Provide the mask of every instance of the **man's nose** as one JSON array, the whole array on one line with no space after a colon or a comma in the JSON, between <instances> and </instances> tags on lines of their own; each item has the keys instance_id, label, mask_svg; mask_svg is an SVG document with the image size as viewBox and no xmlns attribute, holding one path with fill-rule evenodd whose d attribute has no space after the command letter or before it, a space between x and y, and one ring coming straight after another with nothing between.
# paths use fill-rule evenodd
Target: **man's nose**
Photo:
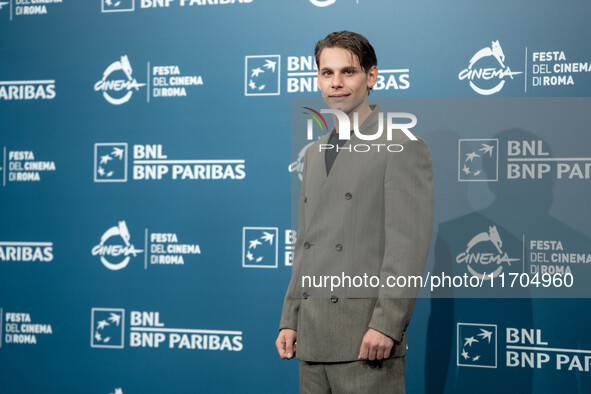
<instances>
[{"instance_id":1,"label":"man's nose","mask_svg":"<svg viewBox=\"0 0 591 394\"><path fill-rule=\"evenodd\" d=\"M343 85L343 80L341 75L339 74L341 73L336 73L333 75L332 82L332 88L341 88Z\"/></svg>"}]
</instances>

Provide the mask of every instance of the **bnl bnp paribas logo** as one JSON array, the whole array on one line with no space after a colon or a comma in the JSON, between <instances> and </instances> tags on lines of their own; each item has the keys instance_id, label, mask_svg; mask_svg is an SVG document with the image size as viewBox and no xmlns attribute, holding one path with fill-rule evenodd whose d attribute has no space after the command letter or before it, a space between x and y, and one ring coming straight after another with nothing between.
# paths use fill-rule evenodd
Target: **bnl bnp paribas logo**
<instances>
[{"instance_id":1,"label":"bnl bnp paribas logo","mask_svg":"<svg viewBox=\"0 0 591 394\"><path fill-rule=\"evenodd\" d=\"M497 326L492 324L457 323L457 366L475 367L497 368Z\"/></svg>"},{"instance_id":2,"label":"bnl bnp paribas logo","mask_svg":"<svg viewBox=\"0 0 591 394\"><path fill-rule=\"evenodd\" d=\"M578 372L587 373L591 372L591 350L576 348L563 348L552 344L546 336L546 330L542 328L529 328L505 327L495 324L457 322L457 344L456 365L462 367L470 367L493 368L501 367L508 368L515 368L521 371L525 369L535 369L540 370L547 369L559 371L570 374ZM563 342L565 336L561 335Z\"/></svg>"},{"instance_id":3,"label":"bnl bnp paribas logo","mask_svg":"<svg viewBox=\"0 0 591 394\"><path fill-rule=\"evenodd\" d=\"M100 242L92 248L91 252L93 256L99 256L102 264L110 270L117 271L127 267L132 257L135 258L139 253L143 253L144 251L135 247L131 242L131 236L125 221L119 221L118 224L107 229L100 238Z\"/></svg>"},{"instance_id":4,"label":"bnl bnp paribas logo","mask_svg":"<svg viewBox=\"0 0 591 394\"><path fill-rule=\"evenodd\" d=\"M94 168L94 182L127 182L127 143L95 143Z\"/></svg>"},{"instance_id":5,"label":"bnl bnp paribas logo","mask_svg":"<svg viewBox=\"0 0 591 394\"><path fill-rule=\"evenodd\" d=\"M505 64L505 55L498 40L492 42L490 47L482 48L473 55L468 65L465 69L461 70L458 76L459 80L468 80L470 87L477 93L481 95L492 95L498 93L504 86L507 80L513 80L515 75L523 74L520 72L513 72L509 66Z\"/></svg>"},{"instance_id":6,"label":"bnl bnp paribas logo","mask_svg":"<svg viewBox=\"0 0 591 394\"><path fill-rule=\"evenodd\" d=\"M280 55L262 55L258 56L245 56L245 96L252 96L280 95Z\"/></svg>"},{"instance_id":7,"label":"bnl bnp paribas logo","mask_svg":"<svg viewBox=\"0 0 591 394\"><path fill-rule=\"evenodd\" d=\"M52 79L40 80L20 80L0 81L0 100L9 101L16 101L53 100L56 96L56 81Z\"/></svg>"},{"instance_id":8,"label":"bnl bnp paribas logo","mask_svg":"<svg viewBox=\"0 0 591 394\"><path fill-rule=\"evenodd\" d=\"M98 348L124 348L124 332L125 322L124 309L110 308L92 308L91 313L91 347Z\"/></svg>"},{"instance_id":9,"label":"bnl bnp paribas logo","mask_svg":"<svg viewBox=\"0 0 591 394\"><path fill-rule=\"evenodd\" d=\"M246 164L245 159L175 159L169 158L162 144L134 144L129 147L131 151L128 155L128 143L117 142L113 143L94 143L94 182L128 182L128 156L133 157L129 166L131 170L130 178L134 181L161 181L165 180L180 181L226 181L243 180L246 176Z\"/></svg>"},{"instance_id":10,"label":"bnl bnp paribas logo","mask_svg":"<svg viewBox=\"0 0 591 394\"><path fill-rule=\"evenodd\" d=\"M249 4L253 2L253 0L138 0L138 7L141 9L156 9L169 8L173 6L177 7L186 8L196 6L208 6L242 4ZM135 10L135 0L101 0L101 10L103 13L118 12L130 12Z\"/></svg>"},{"instance_id":11,"label":"bnl bnp paribas logo","mask_svg":"<svg viewBox=\"0 0 591 394\"><path fill-rule=\"evenodd\" d=\"M459 139L458 144L458 182L498 182L499 139L490 139Z\"/></svg>"},{"instance_id":12,"label":"bnl bnp paribas logo","mask_svg":"<svg viewBox=\"0 0 591 394\"><path fill-rule=\"evenodd\" d=\"M101 10L103 13L112 12L126 12L135 10L135 0L101 0Z\"/></svg>"},{"instance_id":13,"label":"bnl bnp paribas logo","mask_svg":"<svg viewBox=\"0 0 591 394\"><path fill-rule=\"evenodd\" d=\"M0 241L0 262L52 262L54 258L54 242L30 242Z\"/></svg>"},{"instance_id":14,"label":"bnl bnp paribas logo","mask_svg":"<svg viewBox=\"0 0 591 394\"><path fill-rule=\"evenodd\" d=\"M282 82L285 83L285 91L290 94L319 92L318 81L318 71L314 56L286 56L286 61L284 65L286 73L286 78L283 82L281 76L281 68L283 63L280 55L254 55L245 57L245 96L261 96L280 95ZM407 90L410 86L410 69L406 68L388 69L384 68L379 70L376 83L372 89L378 91Z\"/></svg>"},{"instance_id":15,"label":"bnl bnp paribas logo","mask_svg":"<svg viewBox=\"0 0 591 394\"><path fill-rule=\"evenodd\" d=\"M242 243L243 256L242 267L273 268L277 268L278 264L278 228L274 227L244 227Z\"/></svg>"},{"instance_id":16,"label":"bnl bnp paribas logo","mask_svg":"<svg viewBox=\"0 0 591 394\"><path fill-rule=\"evenodd\" d=\"M284 266L292 266L294 249L297 238L297 232L291 229L287 229L282 232L284 235L284 240L280 241L279 236L280 232L278 227L243 227L242 232L242 267L249 268L277 268L279 259L279 247L284 253Z\"/></svg>"},{"instance_id":17,"label":"bnl bnp paribas logo","mask_svg":"<svg viewBox=\"0 0 591 394\"><path fill-rule=\"evenodd\" d=\"M234 330L179 328L168 327L166 323L161 319L161 313L157 311L130 311L126 322L125 315L125 309L119 308L91 308L91 328L90 332L91 340L90 347L95 348L103 348L122 349L126 346L134 348L155 348L183 349L238 352L243 350L243 331ZM126 333L128 338L127 346L125 342Z\"/></svg>"}]
</instances>

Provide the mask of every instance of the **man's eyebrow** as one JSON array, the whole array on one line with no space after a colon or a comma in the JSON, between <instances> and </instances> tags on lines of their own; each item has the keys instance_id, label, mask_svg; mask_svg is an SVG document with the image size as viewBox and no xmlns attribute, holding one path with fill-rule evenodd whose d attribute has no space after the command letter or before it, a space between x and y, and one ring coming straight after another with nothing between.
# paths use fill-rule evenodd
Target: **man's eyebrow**
<instances>
[{"instance_id":1,"label":"man's eyebrow","mask_svg":"<svg viewBox=\"0 0 591 394\"><path fill-rule=\"evenodd\" d=\"M352 65L348 65L341 68L341 71L357 70L358 69L356 66ZM332 71L334 70L330 67L324 67L320 68L320 71Z\"/></svg>"}]
</instances>

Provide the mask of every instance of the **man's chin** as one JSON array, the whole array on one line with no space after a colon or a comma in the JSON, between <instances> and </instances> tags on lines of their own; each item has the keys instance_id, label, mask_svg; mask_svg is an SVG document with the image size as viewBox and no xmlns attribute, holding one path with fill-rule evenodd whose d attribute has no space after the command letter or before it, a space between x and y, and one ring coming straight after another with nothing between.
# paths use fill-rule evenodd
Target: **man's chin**
<instances>
[{"instance_id":1,"label":"man's chin","mask_svg":"<svg viewBox=\"0 0 591 394\"><path fill-rule=\"evenodd\" d=\"M325 102L330 109L339 110L347 113L353 108L355 103L353 98L349 97L336 99L330 97L326 97Z\"/></svg>"}]
</instances>

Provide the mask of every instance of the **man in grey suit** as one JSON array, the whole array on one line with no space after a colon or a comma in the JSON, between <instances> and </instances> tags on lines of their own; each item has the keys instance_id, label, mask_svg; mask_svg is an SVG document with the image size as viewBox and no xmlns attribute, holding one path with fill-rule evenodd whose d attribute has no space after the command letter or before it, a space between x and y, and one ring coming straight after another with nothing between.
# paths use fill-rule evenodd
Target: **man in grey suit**
<instances>
[{"instance_id":1,"label":"man in grey suit","mask_svg":"<svg viewBox=\"0 0 591 394\"><path fill-rule=\"evenodd\" d=\"M384 122L378 107L368 105L369 90L376 84L378 73L375 52L366 38L356 33L344 31L332 33L316 44L315 54L318 70L318 85L329 108L347 115L354 131L340 129L348 124L335 116L335 129L311 145L306 151L298 215L299 229L295 249L291 281L286 294L276 346L281 357L288 360L297 354L300 361L300 389L302 393L405 393L406 332L412 313L418 288L404 283L408 278L422 276L429 248L433 219L433 185L430 152L425 142L408 132L376 133L384 128ZM376 138L368 142L367 137L372 135Z\"/></svg>"}]
</instances>

